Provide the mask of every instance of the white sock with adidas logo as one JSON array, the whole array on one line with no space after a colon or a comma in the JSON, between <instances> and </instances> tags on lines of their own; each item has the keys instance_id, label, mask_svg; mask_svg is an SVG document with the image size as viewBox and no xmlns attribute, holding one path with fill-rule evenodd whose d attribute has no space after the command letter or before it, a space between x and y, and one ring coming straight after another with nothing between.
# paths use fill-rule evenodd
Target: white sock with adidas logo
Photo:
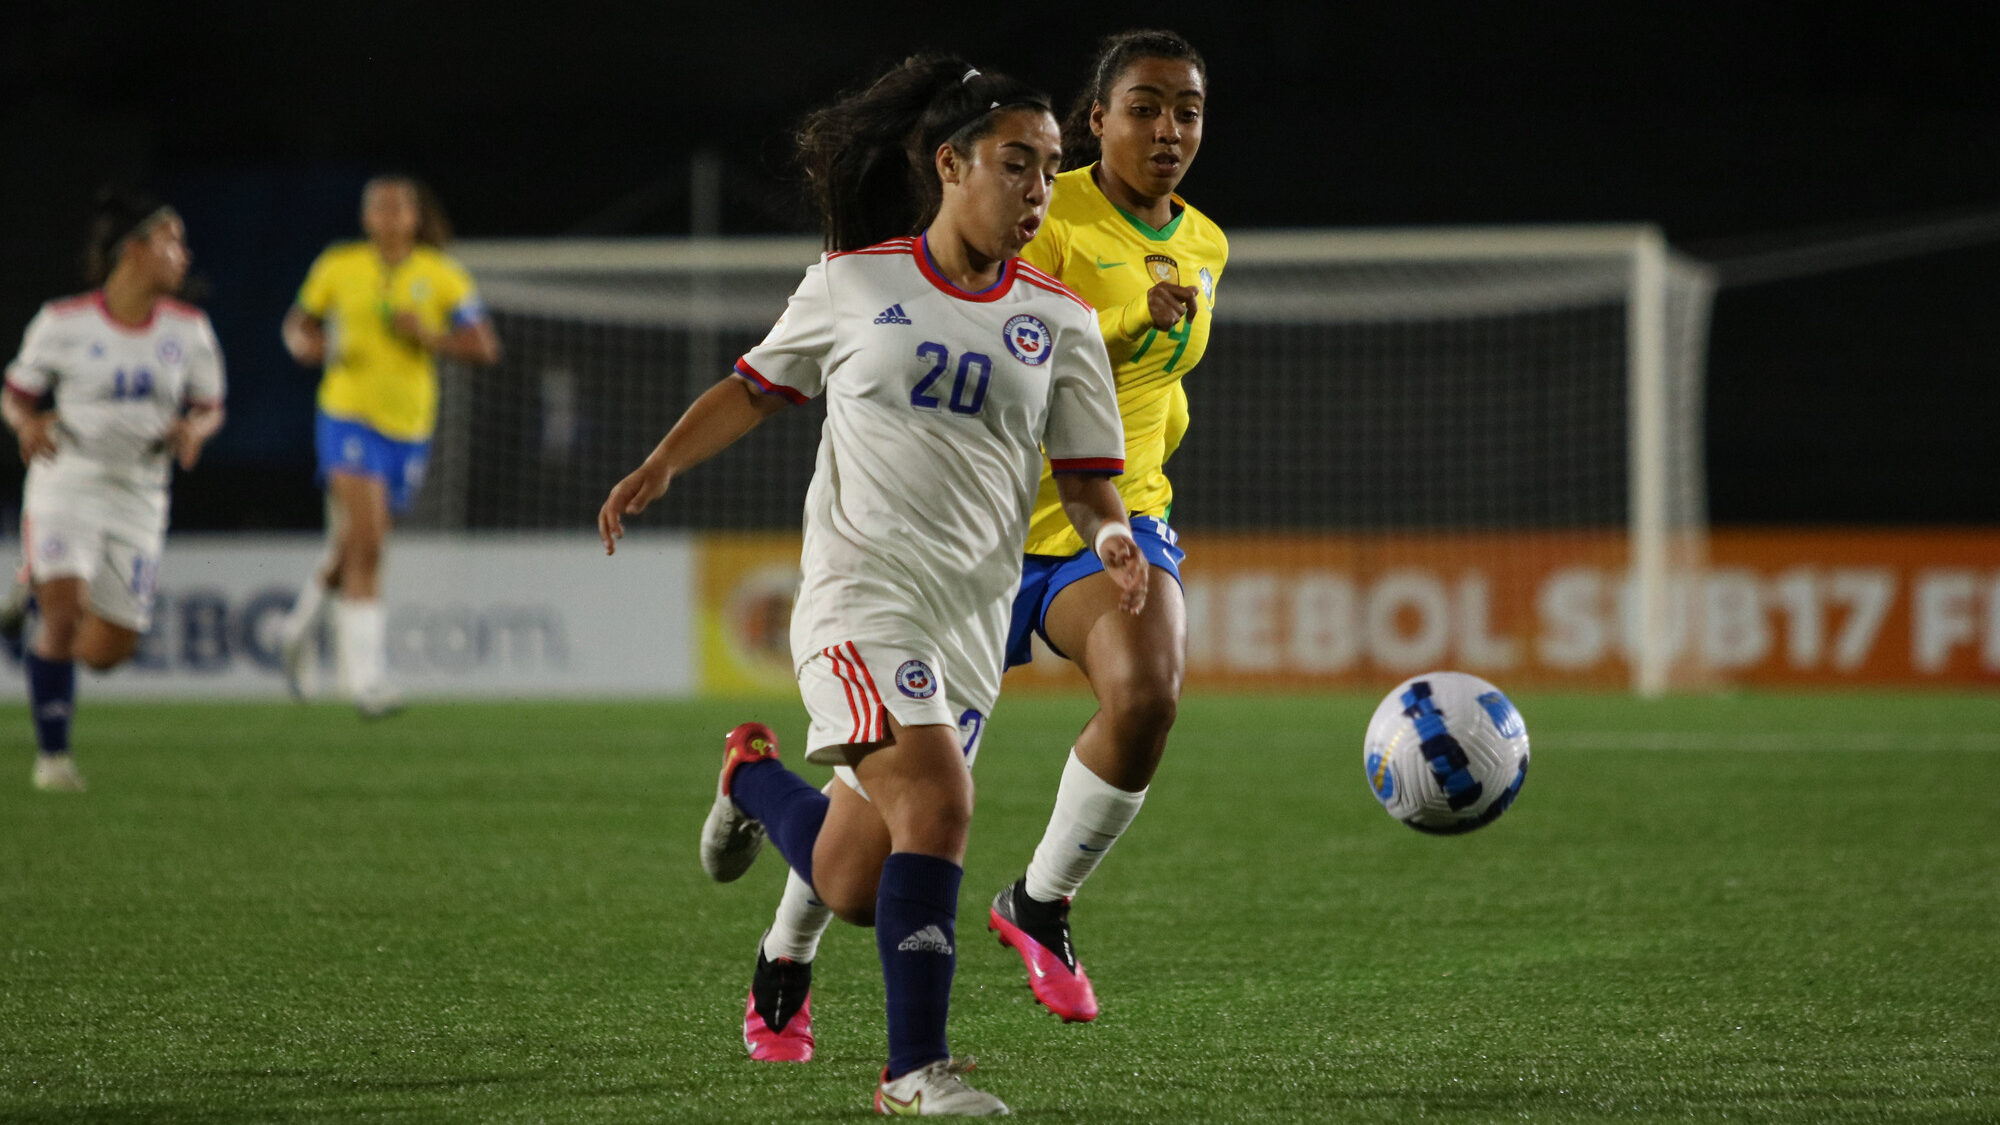
<instances>
[{"instance_id":1,"label":"white sock with adidas logo","mask_svg":"<svg viewBox=\"0 0 2000 1125\"><path fill-rule=\"evenodd\" d=\"M1105 782L1080 761L1073 747L1062 776L1052 817L1026 873L1025 889L1030 897L1040 902L1052 902L1074 895L1134 819L1145 800L1147 790L1129 793Z\"/></svg>"}]
</instances>

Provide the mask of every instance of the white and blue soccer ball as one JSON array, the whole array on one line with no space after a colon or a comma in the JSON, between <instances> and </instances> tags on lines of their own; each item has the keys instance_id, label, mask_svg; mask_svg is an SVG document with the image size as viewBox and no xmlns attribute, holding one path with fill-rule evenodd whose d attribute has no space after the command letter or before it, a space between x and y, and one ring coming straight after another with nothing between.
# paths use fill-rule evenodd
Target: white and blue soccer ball
<instances>
[{"instance_id":1,"label":"white and blue soccer ball","mask_svg":"<svg viewBox=\"0 0 2000 1125\"><path fill-rule=\"evenodd\" d=\"M1459 672L1439 671L1413 677L1393 689L1375 710L1364 739L1364 763L1370 788L1390 816L1422 832L1447 836L1472 831L1496 820L1518 796L1529 767L1529 738L1520 713L1500 690L1482 678Z\"/></svg>"}]
</instances>

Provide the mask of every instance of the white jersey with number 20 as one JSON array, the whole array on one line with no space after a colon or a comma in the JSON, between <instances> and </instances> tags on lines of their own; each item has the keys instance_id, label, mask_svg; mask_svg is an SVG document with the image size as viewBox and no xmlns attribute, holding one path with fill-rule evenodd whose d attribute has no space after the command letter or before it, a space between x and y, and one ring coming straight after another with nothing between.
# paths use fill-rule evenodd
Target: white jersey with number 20
<instances>
[{"instance_id":1,"label":"white jersey with number 20","mask_svg":"<svg viewBox=\"0 0 2000 1125\"><path fill-rule=\"evenodd\" d=\"M1007 262L996 285L977 293L962 292L938 273L920 236L827 256L809 269L770 336L740 359L736 370L765 391L799 402L824 394L828 410L805 508L801 590L791 624L796 667L833 647L856 642L932 642L945 666L939 672L956 705L988 713L997 697L1011 603L1019 578L1027 524L1046 452L1056 471L1119 472L1125 445L1108 356L1091 307L1052 278L1015 259ZM882 674L870 674L881 695L897 690Z\"/></svg>"}]
</instances>

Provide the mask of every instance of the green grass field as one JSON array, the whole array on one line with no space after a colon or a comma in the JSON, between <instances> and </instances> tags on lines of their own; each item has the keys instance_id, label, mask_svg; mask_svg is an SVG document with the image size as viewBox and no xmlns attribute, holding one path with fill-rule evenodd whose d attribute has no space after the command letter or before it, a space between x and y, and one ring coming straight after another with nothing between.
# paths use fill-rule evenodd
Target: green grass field
<instances>
[{"instance_id":1,"label":"green grass field","mask_svg":"<svg viewBox=\"0 0 2000 1125\"><path fill-rule=\"evenodd\" d=\"M1095 1025L1063 1025L1032 1002L1017 959L984 932L984 901L1026 863L1087 700L1011 698L988 733L964 899L952 1043L1020 1116L1056 1121L2000 1121L2000 696L1711 697L1648 704L1618 697L1522 696L1536 761L1519 803L1494 827L1461 839L1426 838L1385 818L1360 776L1367 698L1190 698L1146 811L1076 904L1077 939L1104 1006ZM873 935L840 925L825 939L815 981L820 1059L800 1067L745 1060L739 1025L753 950L783 880L774 851L740 884L709 884L693 854L726 727L759 715L796 741L804 724L795 704L431 705L371 726L334 707L109 705L84 699L76 734L91 793L67 797L31 792L24 709L0 713L15 752L0 799L0 1119L8 1122L247 1121L819 1121L864 1116L885 1045Z\"/></svg>"}]
</instances>

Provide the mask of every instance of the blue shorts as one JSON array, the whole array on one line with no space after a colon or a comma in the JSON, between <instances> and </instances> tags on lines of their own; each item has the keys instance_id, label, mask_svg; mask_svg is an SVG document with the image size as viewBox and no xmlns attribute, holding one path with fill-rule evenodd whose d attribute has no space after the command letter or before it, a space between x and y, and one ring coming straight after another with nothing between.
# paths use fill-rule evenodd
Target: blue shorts
<instances>
[{"instance_id":1,"label":"blue shorts","mask_svg":"<svg viewBox=\"0 0 2000 1125\"><path fill-rule=\"evenodd\" d=\"M428 460L428 442L407 442L389 438L363 422L337 418L320 411L316 418L316 440L319 478L322 485L336 472L370 477L384 481L391 511L401 512L409 506L422 482Z\"/></svg>"},{"instance_id":2,"label":"blue shorts","mask_svg":"<svg viewBox=\"0 0 2000 1125\"><path fill-rule=\"evenodd\" d=\"M1014 601L1006 657L1007 668L1029 663L1032 658L1032 637L1038 635L1059 655L1064 655L1047 637L1044 618L1057 595L1070 584L1105 570L1094 550L1086 549L1070 556L1025 555L1021 584ZM1178 583L1182 582L1177 565L1186 557L1178 545L1178 537L1163 518L1136 514L1130 520L1136 543L1150 564L1167 572Z\"/></svg>"}]
</instances>

